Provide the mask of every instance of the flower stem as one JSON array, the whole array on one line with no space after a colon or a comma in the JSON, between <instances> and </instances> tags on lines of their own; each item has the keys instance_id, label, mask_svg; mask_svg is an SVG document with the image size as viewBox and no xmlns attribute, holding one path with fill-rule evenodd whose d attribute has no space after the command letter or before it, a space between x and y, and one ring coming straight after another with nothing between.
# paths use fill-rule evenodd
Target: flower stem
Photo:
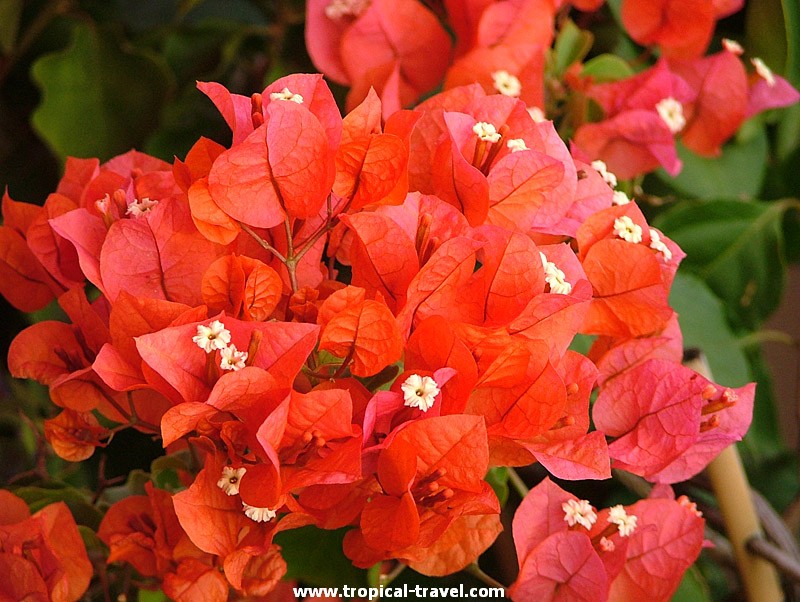
<instances>
[{"instance_id":1,"label":"flower stem","mask_svg":"<svg viewBox=\"0 0 800 602\"><path fill-rule=\"evenodd\" d=\"M507 468L509 479L520 497L524 499L529 492L529 488L524 482L514 468L510 467Z\"/></svg>"},{"instance_id":2,"label":"flower stem","mask_svg":"<svg viewBox=\"0 0 800 602\"><path fill-rule=\"evenodd\" d=\"M263 248L274 255L278 260L285 264L287 259L276 249L268 243L247 225L241 222L238 222L241 228L246 232Z\"/></svg>"},{"instance_id":3,"label":"flower stem","mask_svg":"<svg viewBox=\"0 0 800 602\"><path fill-rule=\"evenodd\" d=\"M465 568L464 571L491 587L502 589L505 593L506 588L499 582L484 572L475 561Z\"/></svg>"}]
</instances>

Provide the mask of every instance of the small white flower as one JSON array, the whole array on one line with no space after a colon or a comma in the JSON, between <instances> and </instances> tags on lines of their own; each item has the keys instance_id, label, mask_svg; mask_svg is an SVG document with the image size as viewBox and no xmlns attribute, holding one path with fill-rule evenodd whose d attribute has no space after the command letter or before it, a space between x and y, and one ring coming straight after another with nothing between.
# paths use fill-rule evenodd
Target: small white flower
<instances>
[{"instance_id":1,"label":"small white flower","mask_svg":"<svg viewBox=\"0 0 800 602\"><path fill-rule=\"evenodd\" d=\"M614 190L613 193L612 204L616 206L626 205L631 202L630 199L624 191L618 190Z\"/></svg>"},{"instance_id":2,"label":"small white flower","mask_svg":"<svg viewBox=\"0 0 800 602\"><path fill-rule=\"evenodd\" d=\"M612 552L615 550L615 546L614 542L610 540L605 537L601 537L599 544L601 550L605 552Z\"/></svg>"},{"instance_id":3,"label":"small white flower","mask_svg":"<svg viewBox=\"0 0 800 602\"><path fill-rule=\"evenodd\" d=\"M520 96L522 87L519 79L515 76L504 70L499 70L490 74L493 80L493 87L501 94L515 98Z\"/></svg>"},{"instance_id":4,"label":"small white flower","mask_svg":"<svg viewBox=\"0 0 800 602\"><path fill-rule=\"evenodd\" d=\"M554 262L549 262L545 254L540 251L540 257L542 261L545 275L545 281L550 287L550 292L557 294L568 294L572 291L572 286L566 279L564 272L558 268Z\"/></svg>"},{"instance_id":5,"label":"small white flower","mask_svg":"<svg viewBox=\"0 0 800 602\"><path fill-rule=\"evenodd\" d=\"M232 344L220 350L220 358L221 356L220 367L224 370L229 370L236 371L244 368L249 353L238 351L235 346Z\"/></svg>"},{"instance_id":6,"label":"small white flower","mask_svg":"<svg viewBox=\"0 0 800 602\"><path fill-rule=\"evenodd\" d=\"M242 477L246 472L246 468L242 467L235 469L230 466L225 466L223 469L221 478L217 481L217 486L225 492L227 496L237 495L239 492L240 481Z\"/></svg>"},{"instance_id":7,"label":"small white flower","mask_svg":"<svg viewBox=\"0 0 800 602\"><path fill-rule=\"evenodd\" d=\"M488 142L495 143L500 140L501 136L497 131L494 125L486 122L478 122L473 127L473 132L477 135L480 140Z\"/></svg>"},{"instance_id":8,"label":"small white flower","mask_svg":"<svg viewBox=\"0 0 800 602\"><path fill-rule=\"evenodd\" d=\"M528 107L527 110L528 113L531 117L534 122L539 123L546 121L546 116L544 112L541 108L533 106L534 107Z\"/></svg>"},{"instance_id":9,"label":"small white flower","mask_svg":"<svg viewBox=\"0 0 800 602\"><path fill-rule=\"evenodd\" d=\"M635 243L640 243L642 240L642 229L639 225L635 224L629 216L623 216L614 220L614 231L612 232L618 237L628 242Z\"/></svg>"},{"instance_id":10,"label":"small white flower","mask_svg":"<svg viewBox=\"0 0 800 602\"><path fill-rule=\"evenodd\" d=\"M617 185L617 178L615 174L607 170L607 165L601 160L592 161L591 166L602 176L604 180L611 188L615 188Z\"/></svg>"},{"instance_id":11,"label":"small white flower","mask_svg":"<svg viewBox=\"0 0 800 602\"><path fill-rule=\"evenodd\" d=\"M702 519L703 515L701 511L697 509L696 503L692 502L686 495L682 495L675 500L683 507L687 508L689 510L698 517Z\"/></svg>"},{"instance_id":12,"label":"small white flower","mask_svg":"<svg viewBox=\"0 0 800 602\"><path fill-rule=\"evenodd\" d=\"M775 77L771 69L766 65L762 59L756 57L751 59L751 62L755 68L758 75L765 80L770 87L774 87L776 83Z\"/></svg>"},{"instance_id":13,"label":"small white flower","mask_svg":"<svg viewBox=\"0 0 800 602\"><path fill-rule=\"evenodd\" d=\"M147 197L145 197L140 200L135 200L126 208L126 214L131 215L136 218L140 217L150 211L155 206L158 204L158 200L152 200Z\"/></svg>"},{"instance_id":14,"label":"small white flower","mask_svg":"<svg viewBox=\"0 0 800 602\"><path fill-rule=\"evenodd\" d=\"M529 150L524 140L520 138L514 139L509 139L506 144L509 149L510 149L512 153L527 150Z\"/></svg>"},{"instance_id":15,"label":"small white flower","mask_svg":"<svg viewBox=\"0 0 800 602\"><path fill-rule=\"evenodd\" d=\"M334 0L325 7L325 13L327 17L333 20L337 20L346 17L359 17L368 7L371 0Z\"/></svg>"},{"instance_id":16,"label":"small white flower","mask_svg":"<svg viewBox=\"0 0 800 602\"><path fill-rule=\"evenodd\" d=\"M270 93L270 100L277 100L288 101L293 102L297 104L302 104L304 100L300 94L292 93L288 88L284 87L280 92L276 92Z\"/></svg>"},{"instance_id":17,"label":"small white flower","mask_svg":"<svg viewBox=\"0 0 800 602\"><path fill-rule=\"evenodd\" d=\"M743 47L739 43L734 40L726 38L722 38L722 45L725 50L737 56L741 56L744 52Z\"/></svg>"},{"instance_id":18,"label":"small white flower","mask_svg":"<svg viewBox=\"0 0 800 602\"><path fill-rule=\"evenodd\" d=\"M427 376L423 377L416 374L412 374L400 385L404 396L404 405L412 408L416 407L426 413L434 404L435 397L439 394L440 390L433 378Z\"/></svg>"},{"instance_id":19,"label":"small white flower","mask_svg":"<svg viewBox=\"0 0 800 602\"><path fill-rule=\"evenodd\" d=\"M245 515L252 520L256 522L268 522L277 516L276 511L268 508L261 508L252 506L243 502L243 507Z\"/></svg>"},{"instance_id":20,"label":"small white flower","mask_svg":"<svg viewBox=\"0 0 800 602\"><path fill-rule=\"evenodd\" d=\"M618 525L618 531L621 537L629 537L635 530L637 525L638 517L634 515L628 515L622 505L617 505L609 509L609 514L608 518L609 522Z\"/></svg>"},{"instance_id":21,"label":"small white flower","mask_svg":"<svg viewBox=\"0 0 800 602\"><path fill-rule=\"evenodd\" d=\"M105 215L109 213L111 203L111 199L109 194L105 194L103 198L95 201L95 206L101 214Z\"/></svg>"},{"instance_id":22,"label":"small white flower","mask_svg":"<svg viewBox=\"0 0 800 602\"><path fill-rule=\"evenodd\" d=\"M678 133L686 126L686 120L683 113L683 108L681 103L672 97L668 97L663 99L656 104L656 109L660 117L666 124L672 133Z\"/></svg>"},{"instance_id":23,"label":"small white flower","mask_svg":"<svg viewBox=\"0 0 800 602\"><path fill-rule=\"evenodd\" d=\"M651 228L649 232L651 240L650 247L663 255L665 261L669 262L672 258L672 252L668 247L661 239L660 235L656 230Z\"/></svg>"},{"instance_id":24,"label":"small white flower","mask_svg":"<svg viewBox=\"0 0 800 602\"><path fill-rule=\"evenodd\" d=\"M597 520L597 516L591 505L587 500L575 500L571 499L566 502L562 503L562 509L565 514L564 519L570 527L579 524L589 531Z\"/></svg>"},{"instance_id":25,"label":"small white flower","mask_svg":"<svg viewBox=\"0 0 800 602\"><path fill-rule=\"evenodd\" d=\"M203 349L207 354L217 350L225 349L231 340L231 334L219 320L215 320L207 326L201 324L197 326L197 334L192 338L193 342Z\"/></svg>"}]
</instances>

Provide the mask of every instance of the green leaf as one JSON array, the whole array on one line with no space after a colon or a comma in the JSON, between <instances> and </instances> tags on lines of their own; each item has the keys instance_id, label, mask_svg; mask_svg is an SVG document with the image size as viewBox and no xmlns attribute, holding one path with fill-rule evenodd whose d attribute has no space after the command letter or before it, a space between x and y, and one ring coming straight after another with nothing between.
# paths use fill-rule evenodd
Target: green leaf
<instances>
[{"instance_id":1,"label":"green leaf","mask_svg":"<svg viewBox=\"0 0 800 602\"><path fill-rule=\"evenodd\" d=\"M507 467L493 467L495 468L490 468L486 475L485 479L493 489L500 503L501 507L505 506L509 495L508 476L508 471Z\"/></svg>"},{"instance_id":2,"label":"green leaf","mask_svg":"<svg viewBox=\"0 0 800 602\"><path fill-rule=\"evenodd\" d=\"M756 129L751 136L744 140L739 139L724 146L722 156L714 158L704 158L689 151L679 142L677 146L678 154L683 163L683 169L675 178L670 176L661 168L656 173L659 179L684 196L702 199L725 198L750 199L757 197L760 191L766 168L768 153L768 139L765 131L762 127Z\"/></svg>"},{"instance_id":3,"label":"green leaf","mask_svg":"<svg viewBox=\"0 0 800 602\"><path fill-rule=\"evenodd\" d=\"M160 457L154 460L151 464L151 478L157 488L164 489L168 491L175 492L182 490L184 486L180 478L180 472L189 472L189 461L186 452L178 452L178 453Z\"/></svg>"},{"instance_id":4,"label":"green leaf","mask_svg":"<svg viewBox=\"0 0 800 602\"><path fill-rule=\"evenodd\" d=\"M13 492L27 503L32 513L34 513L51 504L62 501L67 505L79 525L84 525L95 530L100 526L101 514L89 501L86 494L77 489L59 484L54 484L48 487L41 487L31 486L18 488Z\"/></svg>"},{"instance_id":5,"label":"green leaf","mask_svg":"<svg viewBox=\"0 0 800 602\"><path fill-rule=\"evenodd\" d=\"M725 319L725 308L720 301L699 278L680 270L673 283L670 295L670 304L678 314L685 348L698 348L706 355L715 381L729 387L738 387L750 382L750 373L746 357Z\"/></svg>"},{"instance_id":6,"label":"green leaf","mask_svg":"<svg viewBox=\"0 0 800 602\"><path fill-rule=\"evenodd\" d=\"M627 62L618 56L611 54L602 54L591 59L584 64L580 77L591 77L595 83L601 83L617 81L634 75L634 71Z\"/></svg>"},{"instance_id":7,"label":"green leaf","mask_svg":"<svg viewBox=\"0 0 800 602\"><path fill-rule=\"evenodd\" d=\"M711 594L708 585L699 570L695 566L691 566L686 572L678 588L671 598L671 602L712 602Z\"/></svg>"},{"instance_id":8,"label":"green leaf","mask_svg":"<svg viewBox=\"0 0 800 602\"><path fill-rule=\"evenodd\" d=\"M782 0L782 5L787 41L787 55L785 71L784 71L786 78L796 86L800 84L800 11L798 8L797 0Z\"/></svg>"},{"instance_id":9,"label":"green leaf","mask_svg":"<svg viewBox=\"0 0 800 602\"><path fill-rule=\"evenodd\" d=\"M787 53L787 34L791 35L789 31L790 22L784 23L784 15L788 16L797 9L796 2L786 2L786 4L795 4L794 8L785 7L789 10L785 14L782 0L759 0L755 2L749 2L747 8L745 26L745 45L749 55L761 57L769 67L778 73L783 73L786 65Z\"/></svg>"},{"instance_id":10,"label":"green leaf","mask_svg":"<svg viewBox=\"0 0 800 602\"><path fill-rule=\"evenodd\" d=\"M11 53L15 46L19 30L20 19L22 12L23 4L22 0L0 0L0 54L7 55Z\"/></svg>"},{"instance_id":11,"label":"green leaf","mask_svg":"<svg viewBox=\"0 0 800 602\"><path fill-rule=\"evenodd\" d=\"M71 44L65 50L43 56L35 62L32 69L33 77L41 89L43 97L32 118L35 128L59 156L96 156L107 159L141 144L147 134L157 126L160 111L169 87L168 73L159 62L144 53L123 50L118 34L106 29L100 29L86 23L76 23L73 28Z\"/></svg>"},{"instance_id":12,"label":"green leaf","mask_svg":"<svg viewBox=\"0 0 800 602\"><path fill-rule=\"evenodd\" d=\"M137 602L169 602L170 598L169 598L161 591L151 591L140 589L138 592Z\"/></svg>"},{"instance_id":13,"label":"green leaf","mask_svg":"<svg viewBox=\"0 0 800 602\"><path fill-rule=\"evenodd\" d=\"M557 75L561 75L566 71L569 66L585 57L589 51L593 43L594 37L590 32L578 28L572 20L568 19L564 24L558 34L554 43L555 63L555 71Z\"/></svg>"},{"instance_id":14,"label":"green leaf","mask_svg":"<svg viewBox=\"0 0 800 602\"><path fill-rule=\"evenodd\" d=\"M287 564L286 579L297 579L312 586L323 587L339 587L343 584L359 587L367 585L367 571L354 567L349 559L345 557L342 551L342 541L347 528L333 531L319 529L313 525L301 528L282 532L275 536L274 541L282 548L281 553Z\"/></svg>"},{"instance_id":15,"label":"green leaf","mask_svg":"<svg viewBox=\"0 0 800 602\"><path fill-rule=\"evenodd\" d=\"M785 261L782 222L787 211L800 205L795 199L768 203L755 201L718 200L699 203L683 203L658 217L656 224L688 254L682 266L704 280L715 294L724 301L731 321L754 329L777 308L783 291L785 278Z\"/></svg>"}]
</instances>

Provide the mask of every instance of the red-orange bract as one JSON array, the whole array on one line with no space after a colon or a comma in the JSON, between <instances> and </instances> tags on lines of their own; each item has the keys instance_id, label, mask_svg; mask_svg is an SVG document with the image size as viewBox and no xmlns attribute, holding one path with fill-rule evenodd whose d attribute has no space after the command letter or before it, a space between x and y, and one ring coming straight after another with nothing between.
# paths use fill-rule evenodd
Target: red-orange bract
<instances>
[{"instance_id":1,"label":"red-orange bract","mask_svg":"<svg viewBox=\"0 0 800 602\"><path fill-rule=\"evenodd\" d=\"M55 602L75 602L81 598L88 587L92 573L92 567L74 519L66 504L59 502L46 506L31 516L27 507L23 501L8 491L0 491L0 597L10 600L51 600Z\"/></svg>"}]
</instances>

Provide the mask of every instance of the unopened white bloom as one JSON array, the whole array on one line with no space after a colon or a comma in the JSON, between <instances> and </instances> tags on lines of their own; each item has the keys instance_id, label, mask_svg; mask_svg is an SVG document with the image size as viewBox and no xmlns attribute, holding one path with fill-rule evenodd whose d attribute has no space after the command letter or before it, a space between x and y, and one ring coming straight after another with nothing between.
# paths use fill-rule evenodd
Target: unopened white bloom
<instances>
[{"instance_id":1,"label":"unopened white bloom","mask_svg":"<svg viewBox=\"0 0 800 602\"><path fill-rule=\"evenodd\" d=\"M433 378L427 376L423 377L416 374L411 374L401 385L401 389L403 393L405 406L418 408L426 413L434 404L435 397L439 394L440 390Z\"/></svg>"},{"instance_id":2,"label":"unopened white bloom","mask_svg":"<svg viewBox=\"0 0 800 602\"><path fill-rule=\"evenodd\" d=\"M231 334L219 320L215 320L207 326L201 324L197 326L197 333L192 339L194 343L208 353L218 349L225 349L231 341Z\"/></svg>"},{"instance_id":3,"label":"unopened white bloom","mask_svg":"<svg viewBox=\"0 0 800 602\"><path fill-rule=\"evenodd\" d=\"M617 178L615 174L607 170L607 165L601 160L592 161L591 166L602 176L604 180L611 188L615 188L617 185Z\"/></svg>"},{"instance_id":4,"label":"unopened white bloom","mask_svg":"<svg viewBox=\"0 0 800 602\"><path fill-rule=\"evenodd\" d=\"M703 513L697 508L696 503L692 502L686 495L682 495L675 500L683 507L685 507L698 517L702 519Z\"/></svg>"},{"instance_id":5,"label":"unopened white bloom","mask_svg":"<svg viewBox=\"0 0 800 602\"><path fill-rule=\"evenodd\" d=\"M158 204L158 200L152 200L147 197L145 197L140 200L135 200L126 208L126 214L131 215L136 218L137 218L145 214Z\"/></svg>"},{"instance_id":6,"label":"unopened white bloom","mask_svg":"<svg viewBox=\"0 0 800 602\"><path fill-rule=\"evenodd\" d=\"M325 13L328 18L336 20L346 17L359 17L368 7L371 0L333 0L325 8Z\"/></svg>"},{"instance_id":7,"label":"unopened white bloom","mask_svg":"<svg viewBox=\"0 0 800 602\"><path fill-rule=\"evenodd\" d=\"M276 92L270 93L270 100L277 100L288 101L293 102L297 104L302 104L304 100L302 95L291 92L286 86L280 92Z\"/></svg>"},{"instance_id":8,"label":"unopened white bloom","mask_svg":"<svg viewBox=\"0 0 800 602\"><path fill-rule=\"evenodd\" d=\"M630 199L624 191L618 190L614 190L613 193L612 204L618 206L625 205L630 203Z\"/></svg>"},{"instance_id":9,"label":"unopened white bloom","mask_svg":"<svg viewBox=\"0 0 800 602\"><path fill-rule=\"evenodd\" d=\"M755 68L758 75L765 80L770 87L773 87L776 83L774 75L771 69L766 65L762 59L756 57L751 59L751 62Z\"/></svg>"},{"instance_id":10,"label":"unopened white bloom","mask_svg":"<svg viewBox=\"0 0 800 602\"><path fill-rule=\"evenodd\" d=\"M510 149L512 153L520 151L529 150L524 140L520 138L513 139L509 139L506 144L509 149Z\"/></svg>"},{"instance_id":11,"label":"unopened white bloom","mask_svg":"<svg viewBox=\"0 0 800 602\"><path fill-rule=\"evenodd\" d=\"M522 87L519 79L515 76L504 70L499 70L490 74L493 80L493 87L501 94L515 98L520 96Z\"/></svg>"},{"instance_id":12,"label":"unopened white bloom","mask_svg":"<svg viewBox=\"0 0 800 602\"><path fill-rule=\"evenodd\" d=\"M617 505L609 509L609 514L608 518L609 522L618 525L618 531L621 537L629 537L635 530L637 525L638 517L634 515L628 515L622 505Z\"/></svg>"},{"instance_id":13,"label":"unopened white bloom","mask_svg":"<svg viewBox=\"0 0 800 602\"><path fill-rule=\"evenodd\" d=\"M494 125L486 122L478 122L473 127L473 132L478 136L480 140L488 142L495 143L500 140L501 136L497 131Z\"/></svg>"},{"instance_id":14,"label":"unopened white bloom","mask_svg":"<svg viewBox=\"0 0 800 602\"><path fill-rule=\"evenodd\" d=\"M615 550L615 546L614 542L610 540L605 537L601 537L599 544L601 550L605 552L612 552Z\"/></svg>"},{"instance_id":15,"label":"unopened white bloom","mask_svg":"<svg viewBox=\"0 0 800 602\"><path fill-rule=\"evenodd\" d=\"M245 515L252 520L256 522L268 522L277 516L276 511L268 508L261 508L252 506L243 502L243 507Z\"/></svg>"},{"instance_id":16,"label":"unopened white bloom","mask_svg":"<svg viewBox=\"0 0 800 602\"><path fill-rule=\"evenodd\" d=\"M562 503L562 509L565 514L564 519L570 527L579 524L589 531L597 520L597 516L591 505L587 500L575 500L571 499L566 502Z\"/></svg>"},{"instance_id":17,"label":"unopened white bloom","mask_svg":"<svg viewBox=\"0 0 800 602\"><path fill-rule=\"evenodd\" d=\"M639 225L635 224L629 216L623 216L614 220L614 234L625 241L633 243L640 243L642 240L642 229Z\"/></svg>"},{"instance_id":18,"label":"unopened white bloom","mask_svg":"<svg viewBox=\"0 0 800 602\"><path fill-rule=\"evenodd\" d=\"M245 466L235 469L230 466L225 466L223 469L221 478L217 481L217 486L224 491L226 495L230 496L239 494L240 481L246 470Z\"/></svg>"},{"instance_id":19,"label":"unopened white bloom","mask_svg":"<svg viewBox=\"0 0 800 602\"><path fill-rule=\"evenodd\" d=\"M656 230L651 228L649 232L651 240L650 247L663 255L665 261L669 262L672 258L672 253L668 246L664 243L659 234Z\"/></svg>"},{"instance_id":20,"label":"unopened white bloom","mask_svg":"<svg viewBox=\"0 0 800 602\"><path fill-rule=\"evenodd\" d=\"M564 272L558 268L554 262L549 262L545 254L540 251L540 257L542 261L546 282L550 287L550 292L557 294L568 294L572 291L572 286L566 279Z\"/></svg>"},{"instance_id":21,"label":"unopened white bloom","mask_svg":"<svg viewBox=\"0 0 800 602\"><path fill-rule=\"evenodd\" d=\"M666 124L672 133L678 133L686 126L686 120L683 111L682 104L674 98L668 97L663 99L656 104L656 109L660 117Z\"/></svg>"},{"instance_id":22,"label":"unopened white bloom","mask_svg":"<svg viewBox=\"0 0 800 602\"><path fill-rule=\"evenodd\" d=\"M95 201L95 206L101 214L106 215L110 209L111 199L109 194L105 194L104 197Z\"/></svg>"},{"instance_id":23,"label":"unopened white bloom","mask_svg":"<svg viewBox=\"0 0 800 602\"><path fill-rule=\"evenodd\" d=\"M534 122L539 123L546 121L546 116L544 112L541 108L534 106L527 108L527 112L531 117Z\"/></svg>"},{"instance_id":24,"label":"unopened white bloom","mask_svg":"<svg viewBox=\"0 0 800 602\"><path fill-rule=\"evenodd\" d=\"M220 350L220 355L221 359L220 363L220 367L225 370L231 370L236 371L244 368L249 353L238 351L235 346L232 344Z\"/></svg>"},{"instance_id":25,"label":"unopened white bloom","mask_svg":"<svg viewBox=\"0 0 800 602\"><path fill-rule=\"evenodd\" d=\"M734 40L726 38L722 38L722 45L725 50L737 56L741 56L744 52L744 48L739 43Z\"/></svg>"}]
</instances>

